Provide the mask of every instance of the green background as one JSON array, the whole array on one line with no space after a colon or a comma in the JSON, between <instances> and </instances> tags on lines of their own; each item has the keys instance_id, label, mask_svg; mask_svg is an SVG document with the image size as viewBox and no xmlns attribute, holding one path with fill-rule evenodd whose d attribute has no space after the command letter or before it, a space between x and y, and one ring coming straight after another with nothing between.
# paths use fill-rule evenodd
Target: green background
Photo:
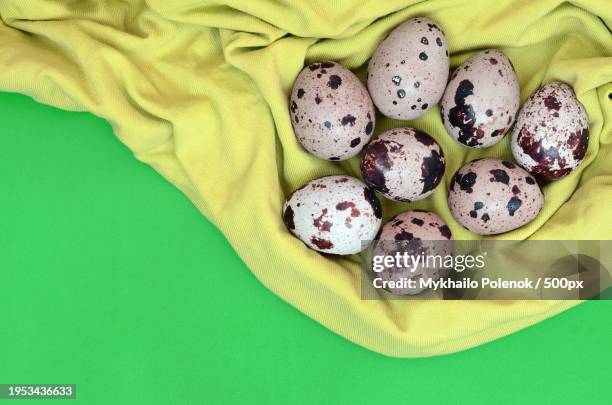
<instances>
[{"instance_id":1,"label":"green background","mask_svg":"<svg viewBox=\"0 0 612 405\"><path fill-rule=\"evenodd\" d=\"M78 403L94 404L287 403L484 403L610 403L609 384L612 367L612 302L589 302L531 328L483 346L457 354L427 359L389 359L347 342L290 307L268 291L255 279L219 232L207 221L177 189L132 156L131 152L116 139L108 122L86 113L67 112L39 104L22 95L0 94L0 320L0 383L77 383Z\"/></svg>"}]
</instances>

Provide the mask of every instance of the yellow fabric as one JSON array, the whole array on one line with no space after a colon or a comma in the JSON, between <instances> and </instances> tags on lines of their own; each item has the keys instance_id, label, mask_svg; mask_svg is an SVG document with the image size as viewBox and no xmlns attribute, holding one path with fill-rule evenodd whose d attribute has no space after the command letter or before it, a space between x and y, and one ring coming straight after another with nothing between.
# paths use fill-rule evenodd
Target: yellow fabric
<instances>
[{"instance_id":1,"label":"yellow fabric","mask_svg":"<svg viewBox=\"0 0 612 405\"><path fill-rule=\"evenodd\" d=\"M569 177L544 187L545 205L538 218L527 226L499 237L510 239L609 239L612 235L612 43L612 8L609 0L582 0L578 1L440 0L421 2L405 0L319 0L297 1L231 0L214 2L185 0L112 1L74 0L0 0L0 90L27 93L39 101L72 110L87 110L110 121L118 137L141 159L182 190L206 217L219 227L258 279L279 296L325 326L356 343L390 356L413 357L447 353L471 347L513 332L569 308L577 302L524 302L360 301L358 257L330 258L309 250L287 232L281 220L281 205L286 195L310 179L343 172L358 176L358 158L339 164L322 161L306 153L295 140L286 105L293 81L306 61L335 60L352 69L363 79L367 60L387 32L409 17L424 15L436 21L446 31L454 68L477 50L492 46L503 50L514 63L520 81L522 101L542 83L557 79L571 84L590 116L591 139L584 164ZM385 219L400 211L413 208L433 210L448 222L456 239L476 238L451 218L446 202L446 191L451 175L464 162L484 155L510 159L509 136L490 150L467 150L445 134L437 109L410 123L378 118L375 134L396 126L409 125L427 131L442 145L448 160L445 182L428 200L412 204L383 203Z\"/></svg>"}]
</instances>

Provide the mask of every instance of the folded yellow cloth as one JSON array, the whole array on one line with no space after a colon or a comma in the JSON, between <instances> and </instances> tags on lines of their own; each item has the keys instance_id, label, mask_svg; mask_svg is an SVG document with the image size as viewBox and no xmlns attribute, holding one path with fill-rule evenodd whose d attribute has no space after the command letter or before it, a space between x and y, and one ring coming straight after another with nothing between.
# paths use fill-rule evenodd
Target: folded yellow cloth
<instances>
[{"instance_id":1,"label":"folded yellow cloth","mask_svg":"<svg viewBox=\"0 0 612 405\"><path fill-rule=\"evenodd\" d=\"M339 164L323 161L306 153L295 140L286 103L295 77L307 61L334 60L353 70L363 79L368 58L387 33L410 16L427 16L445 29L454 68L480 48L501 48L515 65L520 83L522 101L542 83L558 79L572 85L590 117L591 139L584 163L571 176L545 186L545 207L531 224L497 238L516 239L609 239L612 235L612 13L609 0L562 1L558 0L438 0L421 2L405 0L295 0L291 1L241 0L213 1L177 0L119 1L69 0L0 0L0 90L26 93L41 102L72 110L87 110L110 121L118 137L137 155L183 191L206 217L220 229L259 280L279 296L325 326L356 343L387 355L403 357L429 356L465 349L513 332L567 309L577 302L538 301L458 302L412 300L406 301L362 301L359 296L359 257L328 258L308 249L288 233L280 217L285 196L308 180L324 175L346 173L359 176L358 157ZM452 219L445 198L450 177L465 161L484 156L511 158L508 138L487 150L468 150L446 135L436 109L411 123L378 118L375 134L395 126L408 125L427 131L442 145L448 160L445 183L427 200L412 204L383 203L385 220L397 212L413 208L433 210L449 224L456 239L476 238Z\"/></svg>"}]
</instances>

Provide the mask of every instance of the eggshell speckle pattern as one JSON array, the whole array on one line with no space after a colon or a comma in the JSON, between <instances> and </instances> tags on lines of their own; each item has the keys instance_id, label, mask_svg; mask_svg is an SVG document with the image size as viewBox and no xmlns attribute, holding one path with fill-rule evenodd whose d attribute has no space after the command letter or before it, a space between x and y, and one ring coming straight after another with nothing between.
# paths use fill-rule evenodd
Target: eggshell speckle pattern
<instances>
[{"instance_id":1,"label":"eggshell speckle pattern","mask_svg":"<svg viewBox=\"0 0 612 405\"><path fill-rule=\"evenodd\" d=\"M448 76L449 66L449 59L446 39L442 30L435 22L423 17L419 17L409 20L394 29L375 51L369 63L367 84L374 103L382 114L388 117L396 119L409 120L417 118L433 108L442 96Z\"/></svg>"},{"instance_id":2,"label":"eggshell speckle pattern","mask_svg":"<svg viewBox=\"0 0 612 405\"><path fill-rule=\"evenodd\" d=\"M289 110L292 123L297 138L304 148L317 157L334 161L346 160L358 154L368 142L373 134L375 123L374 107L366 88L352 72L336 63L330 62L313 63L302 70L295 81L290 100Z\"/></svg>"},{"instance_id":3,"label":"eggshell speckle pattern","mask_svg":"<svg viewBox=\"0 0 612 405\"><path fill-rule=\"evenodd\" d=\"M328 176L311 181L293 193L283 206L283 219L288 229L309 247L318 251L332 254L345 255L357 253L363 249L362 241L374 240L380 227L382 215L380 203L374 192L362 182L355 178L347 176Z\"/></svg>"},{"instance_id":4,"label":"eggshell speckle pattern","mask_svg":"<svg viewBox=\"0 0 612 405\"><path fill-rule=\"evenodd\" d=\"M523 106L519 114L511 140L512 152L517 162L534 176L544 179L553 180L566 176L582 162L588 148L589 132L588 116L583 106L577 99L573 90L566 84L559 82L552 82L542 87L530 96Z\"/></svg>"},{"instance_id":5,"label":"eggshell speckle pattern","mask_svg":"<svg viewBox=\"0 0 612 405\"><path fill-rule=\"evenodd\" d=\"M513 125L520 104L520 87L511 62L501 51L490 49L478 53L467 60L457 68L451 77L441 101L441 117L446 131L455 139L464 145L471 147L480 148L488 147L500 141Z\"/></svg>"},{"instance_id":6,"label":"eggshell speckle pattern","mask_svg":"<svg viewBox=\"0 0 612 405\"><path fill-rule=\"evenodd\" d=\"M362 175L366 184L386 197L392 200L406 202L420 200L430 195L442 180L445 169L445 160L443 152L440 146L434 139L424 132L411 128L396 128L382 134L368 145L364 152L361 164Z\"/></svg>"},{"instance_id":7,"label":"eggshell speckle pattern","mask_svg":"<svg viewBox=\"0 0 612 405\"><path fill-rule=\"evenodd\" d=\"M536 217L543 205L544 197L534 177L518 166L513 163L490 158L485 158L468 163L458 170L452 179L449 187L448 204L454 218L465 227L475 233L482 235L498 234L515 229L529 222Z\"/></svg>"},{"instance_id":8,"label":"eggshell speckle pattern","mask_svg":"<svg viewBox=\"0 0 612 405\"><path fill-rule=\"evenodd\" d=\"M453 250L452 235L450 229L442 219L434 213L421 211L408 211L399 214L390 220L383 228L373 251L373 256L393 256L397 253L403 255L405 251L410 255L439 256L444 257L451 254ZM446 269L430 264L429 266L420 264L414 268L387 266L377 275L384 281L399 281L403 278L416 280L420 278L437 280L447 273ZM422 292L425 288L418 286L418 280L416 288L390 286L386 288L389 292L400 295L413 295Z\"/></svg>"}]
</instances>

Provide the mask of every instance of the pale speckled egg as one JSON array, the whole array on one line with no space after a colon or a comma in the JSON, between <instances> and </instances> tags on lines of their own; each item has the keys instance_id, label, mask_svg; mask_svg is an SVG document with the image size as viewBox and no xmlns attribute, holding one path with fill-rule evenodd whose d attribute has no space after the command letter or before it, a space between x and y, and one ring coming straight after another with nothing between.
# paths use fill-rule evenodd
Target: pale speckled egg
<instances>
[{"instance_id":1,"label":"pale speckled egg","mask_svg":"<svg viewBox=\"0 0 612 405\"><path fill-rule=\"evenodd\" d=\"M382 134L368 145L364 151L361 163L361 171L366 184L386 197L392 200L406 202L421 200L432 194L444 176L445 166L444 154L439 144L428 134L413 128L396 128Z\"/></svg>"},{"instance_id":2,"label":"pale speckled egg","mask_svg":"<svg viewBox=\"0 0 612 405\"><path fill-rule=\"evenodd\" d=\"M371 138L375 124L375 113L372 101L365 87L353 73L339 64L331 62L322 62L309 65L300 72L294 84L290 100L289 110L293 128L297 138L306 150L320 158L335 161L346 160L358 154Z\"/></svg>"},{"instance_id":3,"label":"pale speckled egg","mask_svg":"<svg viewBox=\"0 0 612 405\"><path fill-rule=\"evenodd\" d=\"M501 140L513 125L520 103L520 87L513 67L509 59L499 50L489 49L476 54L459 66L453 73L442 98L440 112L442 121L446 130L451 136L462 144L470 147L481 148L492 146Z\"/></svg>"},{"instance_id":4,"label":"pale speckled egg","mask_svg":"<svg viewBox=\"0 0 612 405\"><path fill-rule=\"evenodd\" d=\"M446 223L437 215L431 212L417 211L407 211L399 214L386 223L382 230L373 250L373 257L380 256L394 256L399 252L401 256L405 253L414 256L439 256L444 257L453 253L452 233ZM385 281L399 281L403 278L415 280L416 286L412 287L400 284L395 286L387 283L385 289L392 293L400 295L414 295L422 292L425 288L419 285L419 279L431 279L435 281L447 274L447 270L437 263L432 262L410 267L383 266L383 270L374 274Z\"/></svg>"},{"instance_id":5,"label":"pale speckled egg","mask_svg":"<svg viewBox=\"0 0 612 405\"><path fill-rule=\"evenodd\" d=\"M293 193L285 203L283 209L283 220L289 230L309 247L320 252L342 255L358 253L364 248L362 241L369 241L374 240L381 224L382 213L380 203L374 192L358 179L352 177L335 175L324 177L311 181Z\"/></svg>"},{"instance_id":6,"label":"pale speckled egg","mask_svg":"<svg viewBox=\"0 0 612 405\"><path fill-rule=\"evenodd\" d=\"M423 17L417 17L403 23L392 31L384 41L376 49L368 65L367 85L375 105L383 115L393 119L412 120L424 114L433 108L442 96L449 75L449 60L447 43L443 31L435 22Z\"/></svg>"},{"instance_id":7,"label":"pale speckled egg","mask_svg":"<svg viewBox=\"0 0 612 405\"><path fill-rule=\"evenodd\" d=\"M482 235L498 234L518 228L534 219L543 207L544 197L535 179L523 169L514 163L490 158L485 158L468 163L459 169L451 180L448 197L448 204L452 214L457 221L472 232Z\"/></svg>"},{"instance_id":8,"label":"pale speckled egg","mask_svg":"<svg viewBox=\"0 0 612 405\"><path fill-rule=\"evenodd\" d=\"M539 178L550 180L558 179L567 175L581 163L587 151L589 138L589 124L586 110L576 97L572 88L562 82L552 82L540 88L530 96L523 106L518 116L511 140L512 153L519 164L533 175Z\"/></svg>"}]
</instances>

